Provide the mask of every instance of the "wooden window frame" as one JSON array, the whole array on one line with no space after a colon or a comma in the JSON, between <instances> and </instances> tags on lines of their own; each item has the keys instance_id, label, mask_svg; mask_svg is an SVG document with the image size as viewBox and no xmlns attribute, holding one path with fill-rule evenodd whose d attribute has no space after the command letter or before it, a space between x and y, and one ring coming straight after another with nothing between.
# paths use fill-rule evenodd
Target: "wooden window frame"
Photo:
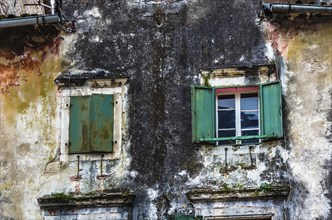
<instances>
[{"instance_id":1,"label":"wooden window frame","mask_svg":"<svg viewBox=\"0 0 332 220\"><path fill-rule=\"evenodd\" d=\"M243 130L241 126L241 95L244 94L251 94L256 93L257 95L257 102L258 122L258 129L246 129L249 131L254 130L258 130L259 135L260 133L260 109L259 90L259 86L254 86L256 87L246 87L220 88L216 88L216 103L218 103L218 97L222 95L234 95L235 103L235 132L237 137L239 136L243 136L242 133ZM218 138L219 129L218 110L219 112L218 105L218 104L215 105L216 109L216 137ZM237 145L238 144L242 144L241 140L235 140ZM223 145L219 143L221 142L217 142L217 145ZM261 143L259 141L257 144ZM250 111L252 110L247 110Z\"/></svg>"},{"instance_id":2,"label":"wooden window frame","mask_svg":"<svg viewBox=\"0 0 332 220\"><path fill-rule=\"evenodd\" d=\"M76 161L78 156L80 157L80 160L100 160L102 154L104 157L102 158L109 160L115 160L120 158L121 148L122 143L123 123L126 121L125 116L126 102L127 86L125 86L127 79L119 79L117 84L115 86L114 81L110 80L95 80L87 81L85 85L79 86L74 86L61 88L61 102L59 111L60 117L60 132L59 136L60 152L60 161L64 162L71 161ZM83 153L75 153L69 154L69 133L70 111L70 98L74 96L88 96L93 94L102 95L113 95L114 103L118 103L114 106L114 110L113 114L114 118L113 123L113 148L112 152L107 152L103 153L101 152ZM104 85L101 87L95 87L94 84L99 84ZM112 86L107 86L109 84Z\"/></svg>"}]
</instances>

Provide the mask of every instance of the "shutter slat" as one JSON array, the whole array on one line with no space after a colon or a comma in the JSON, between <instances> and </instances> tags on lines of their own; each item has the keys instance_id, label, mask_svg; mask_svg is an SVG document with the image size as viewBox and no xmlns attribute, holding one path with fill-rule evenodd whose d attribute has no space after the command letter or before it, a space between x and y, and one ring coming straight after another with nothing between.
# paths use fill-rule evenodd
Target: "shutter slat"
<instances>
[{"instance_id":1,"label":"shutter slat","mask_svg":"<svg viewBox=\"0 0 332 220\"><path fill-rule=\"evenodd\" d=\"M211 138L215 137L216 130L215 129L215 110L216 112L215 105L215 90L210 87L192 87L192 139L194 143L199 143L201 138Z\"/></svg>"}]
</instances>

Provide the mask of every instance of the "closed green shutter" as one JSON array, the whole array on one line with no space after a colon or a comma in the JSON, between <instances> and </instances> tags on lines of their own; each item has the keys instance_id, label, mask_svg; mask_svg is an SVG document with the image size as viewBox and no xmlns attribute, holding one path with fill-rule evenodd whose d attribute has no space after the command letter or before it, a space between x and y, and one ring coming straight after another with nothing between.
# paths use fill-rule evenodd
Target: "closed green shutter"
<instances>
[{"instance_id":1,"label":"closed green shutter","mask_svg":"<svg viewBox=\"0 0 332 220\"><path fill-rule=\"evenodd\" d=\"M215 126L215 116L216 112L215 105L215 90L210 87L192 87L192 139L194 143L199 143L201 138L214 138L216 133Z\"/></svg>"},{"instance_id":2,"label":"closed green shutter","mask_svg":"<svg viewBox=\"0 0 332 220\"><path fill-rule=\"evenodd\" d=\"M260 107L261 135L266 135L272 138L282 138L283 136L282 110L282 103L281 86L280 81L276 81L260 85Z\"/></svg>"},{"instance_id":3,"label":"closed green shutter","mask_svg":"<svg viewBox=\"0 0 332 220\"><path fill-rule=\"evenodd\" d=\"M113 95L93 95L91 105L91 152L112 152L113 140Z\"/></svg>"},{"instance_id":4,"label":"closed green shutter","mask_svg":"<svg viewBox=\"0 0 332 220\"><path fill-rule=\"evenodd\" d=\"M89 152L90 146L90 96L73 96L70 100L70 111L69 134L69 154L78 153L84 153Z\"/></svg>"}]
</instances>

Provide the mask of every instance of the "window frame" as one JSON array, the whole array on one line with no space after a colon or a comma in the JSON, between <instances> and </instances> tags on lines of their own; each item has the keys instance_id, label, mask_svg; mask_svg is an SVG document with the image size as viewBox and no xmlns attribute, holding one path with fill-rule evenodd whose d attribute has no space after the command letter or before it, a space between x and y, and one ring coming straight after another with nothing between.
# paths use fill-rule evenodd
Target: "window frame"
<instances>
[{"instance_id":1,"label":"window frame","mask_svg":"<svg viewBox=\"0 0 332 220\"><path fill-rule=\"evenodd\" d=\"M79 86L61 87L60 92L61 97L60 100L60 107L59 111L60 117L60 132L59 136L60 152L60 161L64 162L71 161L76 161L79 155L80 160L100 160L102 154L104 159L112 160L120 158L121 147L122 143L122 130L126 115L125 111L127 88L125 84L127 80L125 77L124 79L118 79L114 86L114 80L89 80L83 85ZM113 95L113 102L116 103L113 107L113 148L112 152L98 152L76 153L69 153L69 134L70 112L70 98L74 96L90 96L95 94L98 95ZM95 86L97 85L104 85L102 86Z\"/></svg>"},{"instance_id":2,"label":"window frame","mask_svg":"<svg viewBox=\"0 0 332 220\"><path fill-rule=\"evenodd\" d=\"M234 95L235 106L234 111L235 109L235 136L238 137L242 137L242 131L245 129L242 129L241 122L241 94L251 94L256 93L257 95L257 110L245 110L248 111L257 111L258 115L258 129L247 129L247 131L258 130L258 134L262 133L261 132L260 113L260 95L259 86L243 86L239 87L215 87L214 89L216 90L215 95L216 101L215 99L216 115L215 117L216 121L216 132L215 137L219 139L219 115L219 111L218 104L219 96L226 95ZM241 140L235 140L235 144L242 144ZM236 90L240 87L239 91L232 92L227 90ZM260 139L258 143L249 143L252 144L258 144L261 142ZM220 144L219 142L215 142L219 145L227 145L225 144ZM226 92L223 92L223 90L226 90Z\"/></svg>"}]
</instances>

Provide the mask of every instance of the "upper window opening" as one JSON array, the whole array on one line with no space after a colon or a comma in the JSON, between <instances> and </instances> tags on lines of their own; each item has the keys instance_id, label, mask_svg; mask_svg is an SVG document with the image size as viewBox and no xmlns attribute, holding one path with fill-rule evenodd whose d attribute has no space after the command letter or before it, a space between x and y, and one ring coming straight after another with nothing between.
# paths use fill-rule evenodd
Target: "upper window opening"
<instances>
[{"instance_id":1,"label":"upper window opening","mask_svg":"<svg viewBox=\"0 0 332 220\"><path fill-rule=\"evenodd\" d=\"M269 83L261 84L257 86L224 88L196 86L192 87L192 96L193 142L198 143L204 142L222 144L220 145L251 144L259 143L263 139L275 139L283 137L282 119L281 86L279 81L274 81Z\"/></svg>"},{"instance_id":2,"label":"upper window opening","mask_svg":"<svg viewBox=\"0 0 332 220\"><path fill-rule=\"evenodd\" d=\"M61 104L60 109L61 113L60 152L60 161L75 161L80 154L80 160L100 160L101 154L106 159L117 159L120 157L122 141L122 136L126 114L126 110L127 78L109 78L109 73L105 71L95 71L91 72L87 71L83 73L67 74L60 75L56 80L61 96Z\"/></svg>"}]
</instances>

